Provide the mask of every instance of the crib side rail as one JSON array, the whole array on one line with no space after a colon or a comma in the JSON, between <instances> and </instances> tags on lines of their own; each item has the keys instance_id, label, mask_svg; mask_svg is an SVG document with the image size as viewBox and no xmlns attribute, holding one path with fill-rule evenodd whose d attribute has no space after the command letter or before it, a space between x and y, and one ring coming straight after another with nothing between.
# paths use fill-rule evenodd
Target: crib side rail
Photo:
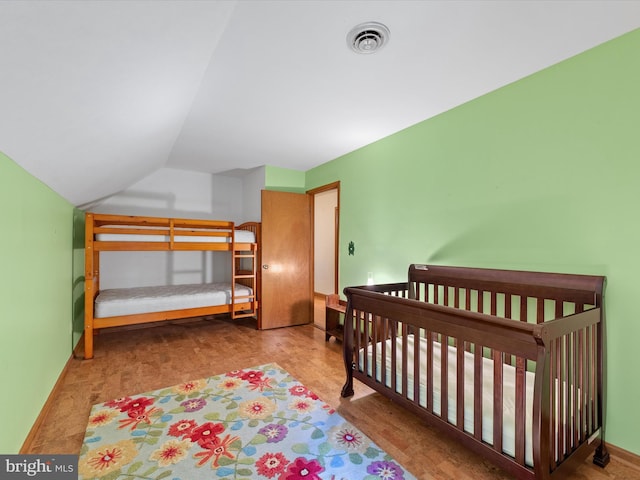
<instances>
[{"instance_id":1,"label":"crib side rail","mask_svg":"<svg viewBox=\"0 0 640 480\"><path fill-rule=\"evenodd\" d=\"M442 295L448 295L450 290L460 289L464 291L486 292L495 303L495 295L500 294L505 296L505 308L510 308L512 297L543 299L552 300L561 304L565 302L583 305L601 306L605 278L601 276L489 269L412 264L409 268L409 281L414 289L420 286L437 285L441 287ZM429 300L420 294L419 288L414 298ZM537 319L538 324L544 320L540 314ZM487 309L493 310L495 308L488 304ZM446 299L453 303L454 299ZM444 302L443 297L438 302ZM479 301L485 297L481 295ZM457 308L464 308L456 304Z\"/></svg>"},{"instance_id":2,"label":"crib side rail","mask_svg":"<svg viewBox=\"0 0 640 480\"><path fill-rule=\"evenodd\" d=\"M541 376L536 378L536 390L540 390L542 403L533 405L540 410L534 412L533 420L538 423L532 431L539 436L534 439L535 444L540 442L540 449L533 454L537 473L552 472L563 466L563 462L578 450L597 451L593 462L603 461L606 465L608 455L603 439L603 410L602 367L601 330L602 312L600 307L546 322L538 332L538 341L546 346L544 359L539 360L545 367Z\"/></svg>"},{"instance_id":3,"label":"crib side rail","mask_svg":"<svg viewBox=\"0 0 640 480\"><path fill-rule=\"evenodd\" d=\"M396 283L382 284L366 285L355 287L361 291L374 292L381 293L392 296L405 298L409 298L410 292L410 284L407 282L398 282Z\"/></svg>"},{"instance_id":4,"label":"crib side rail","mask_svg":"<svg viewBox=\"0 0 640 480\"><path fill-rule=\"evenodd\" d=\"M605 356L604 339L604 291L606 280L605 276L470 268L413 264L409 268L410 287L414 293L412 297L423 301L530 323L544 324L557 339L547 344L549 352L555 352L551 361L555 369L555 382L561 381L584 393L581 385L588 385L590 389L586 394L589 420L584 430L591 443L598 446L593 462L603 467L610 461L604 440L604 360ZM555 445L556 452L552 459L553 464L558 458L558 463L578 445L583 448L583 431L564 425L568 442L561 438L562 445ZM578 375L589 376L589 384L586 379L572 378L572 371ZM507 355L504 360L510 364L515 360ZM593 441L595 434L599 435L598 442ZM556 404L561 405L563 401L556 398ZM573 405L571 411L575 411L579 406Z\"/></svg>"}]
</instances>

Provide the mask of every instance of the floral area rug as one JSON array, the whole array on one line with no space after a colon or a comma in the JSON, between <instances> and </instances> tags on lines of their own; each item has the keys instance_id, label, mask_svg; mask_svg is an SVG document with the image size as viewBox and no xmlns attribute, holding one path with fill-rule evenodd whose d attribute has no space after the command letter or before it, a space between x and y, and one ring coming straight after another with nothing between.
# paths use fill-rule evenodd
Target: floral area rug
<instances>
[{"instance_id":1,"label":"floral area rug","mask_svg":"<svg viewBox=\"0 0 640 480\"><path fill-rule=\"evenodd\" d=\"M416 479L359 430L347 422L328 405L276 364L268 364L185 383L156 391L117 399L96 405L92 408L79 460L79 479L126 480L148 479L187 480L210 479L343 480Z\"/></svg>"}]
</instances>

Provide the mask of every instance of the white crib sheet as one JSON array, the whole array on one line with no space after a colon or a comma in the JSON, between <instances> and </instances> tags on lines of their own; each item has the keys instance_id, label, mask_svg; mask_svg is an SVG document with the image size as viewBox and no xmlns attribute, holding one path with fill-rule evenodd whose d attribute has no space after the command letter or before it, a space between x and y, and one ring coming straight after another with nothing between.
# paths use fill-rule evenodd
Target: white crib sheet
<instances>
[{"instance_id":1,"label":"white crib sheet","mask_svg":"<svg viewBox=\"0 0 640 480\"><path fill-rule=\"evenodd\" d=\"M503 365L503 452L511 456L515 456L515 368L509 365ZM483 357L482 414L482 440L493 445L493 360ZM465 388L464 397L464 431L473 434L474 430L473 420L474 402L474 354L465 351L464 356ZM525 461L528 466L533 466L532 449L532 415L534 376L533 372L526 372L525 379L526 388L525 403ZM449 345L448 350L448 422L456 425L456 411L457 407L456 384L457 348ZM441 343L433 341L433 411L441 416ZM426 408L427 339L420 337L420 353L421 371L419 404ZM408 365L407 396L413 401L414 381L413 377L414 367L414 336L410 334L407 338ZM402 337L396 337L396 391L401 393L402 377ZM386 386L391 388L391 338L386 343ZM376 363L378 367L375 380L381 382L382 348L381 344L376 344ZM367 349L368 361L368 375L372 376L372 345ZM359 361L362 369L364 358L361 349Z\"/></svg>"},{"instance_id":2,"label":"white crib sheet","mask_svg":"<svg viewBox=\"0 0 640 480\"><path fill-rule=\"evenodd\" d=\"M94 313L96 318L174 310L189 308L224 305L231 303L231 283L208 283L206 284L196 284L161 286L109 289L99 292L95 301ZM252 289L243 285L235 284L235 296L246 296L252 294ZM236 303L242 303L249 300L241 298L236 298Z\"/></svg>"}]
</instances>

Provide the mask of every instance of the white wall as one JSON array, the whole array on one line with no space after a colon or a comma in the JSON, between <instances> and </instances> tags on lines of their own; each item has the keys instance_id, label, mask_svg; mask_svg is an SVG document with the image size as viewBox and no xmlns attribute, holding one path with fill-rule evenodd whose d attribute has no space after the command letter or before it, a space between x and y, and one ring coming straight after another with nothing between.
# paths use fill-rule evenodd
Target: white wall
<instances>
[{"instance_id":1,"label":"white wall","mask_svg":"<svg viewBox=\"0 0 640 480\"><path fill-rule=\"evenodd\" d=\"M243 200L242 179L238 177L223 177L205 173L166 168L161 168L119 193L105 200L91 210L102 213L108 213L186 218L227 219L236 221L242 217Z\"/></svg>"},{"instance_id":2,"label":"white wall","mask_svg":"<svg viewBox=\"0 0 640 480\"><path fill-rule=\"evenodd\" d=\"M335 220L335 210L337 206L337 190L333 189L314 195L314 292L325 294L330 294L335 292L335 243L336 239Z\"/></svg>"},{"instance_id":3,"label":"white wall","mask_svg":"<svg viewBox=\"0 0 640 480\"><path fill-rule=\"evenodd\" d=\"M265 187L265 166L249 170L243 177L243 210L244 216L243 221L248 222L250 221L261 222L261 192Z\"/></svg>"},{"instance_id":4,"label":"white wall","mask_svg":"<svg viewBox=\"0 0 640 480\"><path fill-rule=\"evenodd\" d=\"M264 187L264 169L252 171L247 177L246 186L244 177L218 175L167 168L161 168L120 193L108 198L89 210L100 213L188 218L229 220L239 223L254 219L255 212L260 210L260 187L256 193L252 192L260 182L260 172L262 172L262 183ZM231 260L229 253L219 252L103 252L101 256L101 288L124 288L136 286L167 285L230 280ZM257 198L257 206L253 204Z\"/></svg>"}]
</instances>

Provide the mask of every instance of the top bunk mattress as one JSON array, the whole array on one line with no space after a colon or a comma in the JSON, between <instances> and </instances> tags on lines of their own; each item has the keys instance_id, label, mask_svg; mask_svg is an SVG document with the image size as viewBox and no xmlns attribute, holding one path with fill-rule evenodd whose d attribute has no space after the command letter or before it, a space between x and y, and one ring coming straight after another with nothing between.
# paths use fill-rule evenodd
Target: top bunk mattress
<instances>
[{"instance_id":1,"label":"top bunk mattress","mask_svg":"<svg viewBox=\"0 0 640 480\"><path fill-rule=\"evenodd\" d=\"M106 242L170 242L171 238L169 235L152 233L146 234L110 233L98 233L95 237L97 241ZM175 242L208 243L231 243L231 236L180 235L180 229L175 229L173 240ZM236 243L256 243L255 233L247 230L240 230L236 229L234 232ZM139 229L143 227L135 227ZM150 227L149 230L154 230Z\"/></svg>"}]
</instances>

